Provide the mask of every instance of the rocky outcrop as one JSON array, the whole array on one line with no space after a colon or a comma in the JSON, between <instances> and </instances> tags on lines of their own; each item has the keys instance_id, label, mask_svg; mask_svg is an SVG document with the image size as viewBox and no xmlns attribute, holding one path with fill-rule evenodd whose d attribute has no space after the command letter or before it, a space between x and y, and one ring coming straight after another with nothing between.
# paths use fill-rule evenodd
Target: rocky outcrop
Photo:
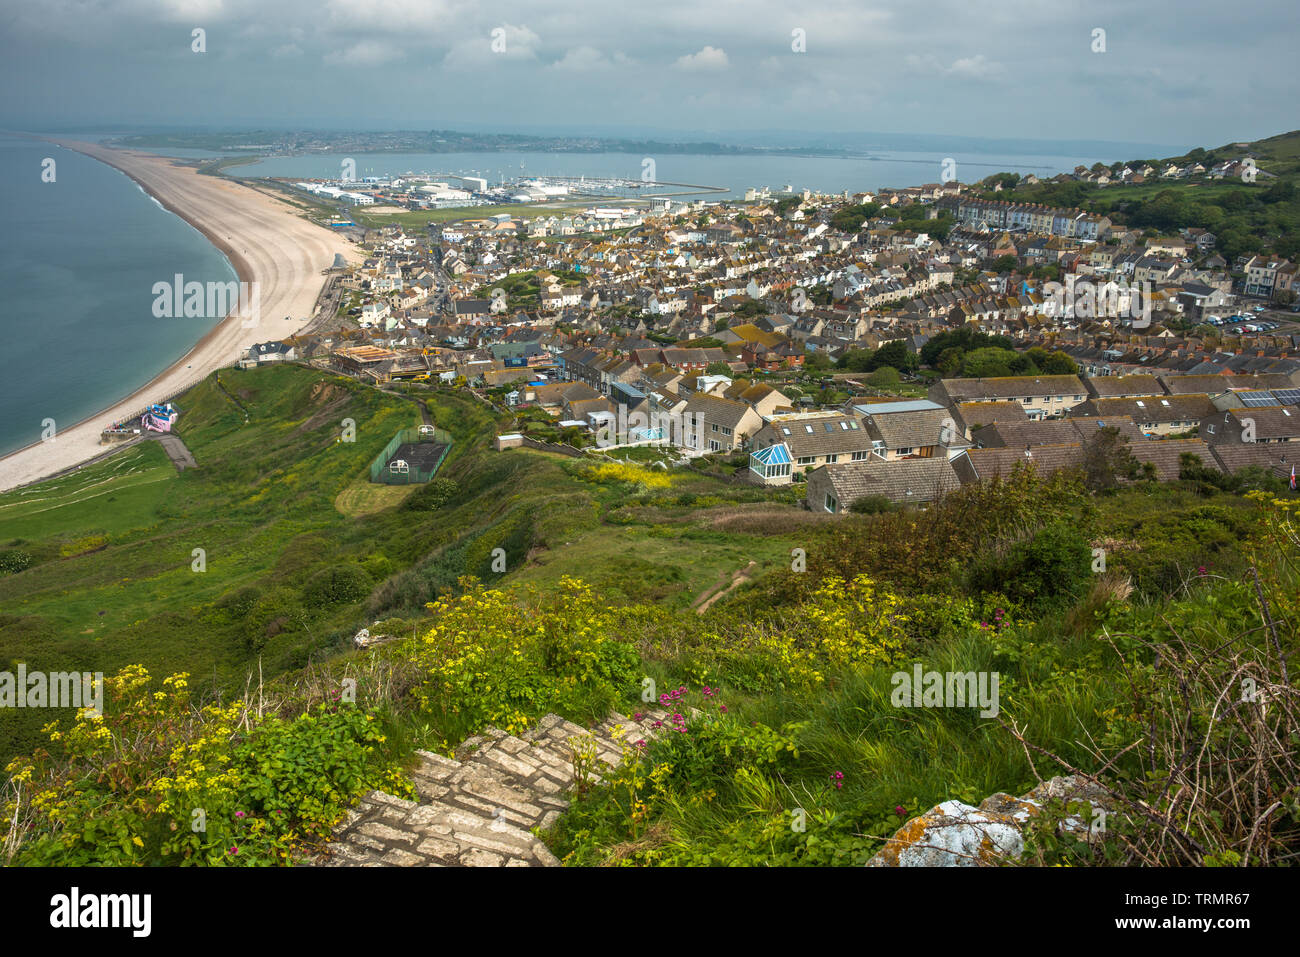
<instances>
[{"instance_id":1,"label":"rocky outcrop","mask_svg":"<svg viewBox=\"0 0 1300 957\"><path fill-rule=\"evenodd\" d=\"M395 640L395 636L383 635L372 635L368 628L363 628L354 636L353 643L356 648L364 650L382 644Z\"/></svg>"},{"instance_id":2,"label":"rocky outcrop","mask_svg":"<svg viewBox=\"0 0 1300 957\"><path fill-rule=\"evenodd\" d=\"M1026 795L1015 797L999 792L986 799L976 808L955 800L945 802L904 824L866 866L942 867L961 866L992 866L1017 860L1024 851L1024 826L1052 800L1061 800L1070 811L1076 811L1076 802L1084 802L1095 808L1109 809L1112 801L1102 788L1082 777L1067 776L1053 778L1040 784ZM1086 840L1090 832L1090 821L1071 812L1060 824L1060 830Z\"/></svg>"},{"instance_id":3,"label":"rocky outcrop","mask_svg":"<svg viewBox=\"0 0 1300 957\"><path fill-rule=\"evenodd\" d=\"M491 727L460 744L454 759L423 751L416 752L420 762L412 774L418 800L410 801L379 791L369 792L335 831L330 844L314 864L329 866L559 866L559 862L534 833L552 826L568 806L567 796L580 773L587 783L598 783L601 771L621 763L625 752L655 735L655 724L667 725L667 713L657 709L633 720L616 713L595 729L586 729L550 713L520 737Z\"/></svg>"}]
</instances>

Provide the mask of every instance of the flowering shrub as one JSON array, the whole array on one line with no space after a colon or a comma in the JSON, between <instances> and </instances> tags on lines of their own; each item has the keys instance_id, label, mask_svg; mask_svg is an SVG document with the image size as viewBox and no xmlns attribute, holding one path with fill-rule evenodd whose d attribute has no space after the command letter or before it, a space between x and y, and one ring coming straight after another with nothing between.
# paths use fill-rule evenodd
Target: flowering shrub
<instances>
[{"instance_id":1,"label":"flowering shrub","mask_svg":"<svg viewBox=\"0 0 1300 957\"><path fill-rule=\"evenodd\" d=\"M12 863L75 865L265 864L286 862L292 852L326 836L347 805L366 790L381 786L396 793L411 793L398 768L376 761L375 750L385 740L372 717L347 704L326 706L292 719L269 718L251 725L242 705L193 705L185 673L166 677L157 687L145 668L136 664L105 680L106 713L81 710L71 728L46 725L52 748L9 763L10 793L5 810Z\"/></svg>"},{"instance_id":2,"label":"flowering shrub","mask_svg":"<svg viewBox=\"0 0 1300 957\"><path fill-rule=\"evenodd\" d=\"M586 473L591 480L602 483L621 482L635 486L642 490L668 488L672 486L672 477L667 472L655 470L627 462L608 462L596 466Z\"/></svg>"},{"instance_id":3,"label":"flowering shrub","mask_svg":"<svg viewBox=\"0 0 1300 957\"><path fill-rule=\"evenodd\" d=\"M509 592L487 589L467 578L465 594L429 605L437 623L421 639L415 652L416 663L427 676L417 695L423 707L439 718L450 743L491 723L512 734L524 729L533 718L550 711L577 717L603 718L616 701L636 683L638 658L629 645L613 636L611 614L597 602L592 587L566 576L551 599L530 608L521 606Z\"/></svg>"},{"instance_id":4,"label":"flowering shrub","mask_svg":"<svg viewBox=\"0 0 1300 957\"><path fill-rule=\"evenodd\" d=\"M779 687L813 688L824 684L829 673L854 665L892 665L905 657L918 618L931 622L937 611L931 599L906 599L864 575L847 582L837 577L825 578L798 611L778 623L739 621L732 629L708 634L687 667L704 680L710 674L725 673L733 685L756 692ZM970 612L964 606L955 610L956 618L967 622ZM950 608L944 613L951 617L955 614Z\"/></svg>"}]
</instances>

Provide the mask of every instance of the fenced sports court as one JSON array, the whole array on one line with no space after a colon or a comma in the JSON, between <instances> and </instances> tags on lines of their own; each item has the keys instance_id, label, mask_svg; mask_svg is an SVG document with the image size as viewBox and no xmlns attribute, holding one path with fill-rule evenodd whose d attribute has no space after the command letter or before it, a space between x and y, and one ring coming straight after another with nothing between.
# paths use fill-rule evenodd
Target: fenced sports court
<instances>
[{"instance_id":1,"label":"fenced sports court","mask_svg":"<svg viewBox=\"0 0 1300 957\"><path fill-rule=\"evenodd\" d=\"M450 448L453 440L450 434L431 425L400 430L370 466L370 482L386 484L424 484L433 478Z\"/></svg>"}]
</instances>

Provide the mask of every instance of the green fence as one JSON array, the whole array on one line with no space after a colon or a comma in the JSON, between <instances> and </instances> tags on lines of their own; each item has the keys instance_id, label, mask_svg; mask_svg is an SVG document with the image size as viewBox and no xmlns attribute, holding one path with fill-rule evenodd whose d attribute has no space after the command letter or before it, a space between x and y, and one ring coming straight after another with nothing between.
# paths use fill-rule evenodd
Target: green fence
<instances>
[{"instance_id":1,"label":"green fence","mask_svg":"<svg viewBox=\"0 0 1300 957\"><path fill-rule=\"evenodd\" d=\"M436 474L453 442L451 435L444 430L435 428L430 432L415 427L399 431L370 466L370 481L385 484L416 484L428 482ZM434 462L407 462L405 469L390 468L390 460L400 447L408 444L438 444L443 446Z\"/></svg>"}]
</instances>

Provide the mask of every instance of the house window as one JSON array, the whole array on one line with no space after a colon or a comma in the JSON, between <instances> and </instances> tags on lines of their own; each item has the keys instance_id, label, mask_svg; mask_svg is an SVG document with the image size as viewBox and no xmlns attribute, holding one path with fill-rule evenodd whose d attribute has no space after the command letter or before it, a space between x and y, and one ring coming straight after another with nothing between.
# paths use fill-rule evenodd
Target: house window
<instances>
[{"instance_id":1,"label":"house window","mask_svg":"<svg viewBox=\"0 0 1300 957\"><path fill-rule=\"evenodd\" d=\"M838 503L836 499L828 493L825 497L824 505L826 512L834 513L837 511Z\"/></svg>"},{"instance_id":2,"label":"house window","mask_svg":"<svg viewBox=\"0 0 1300 957\"><path fill-rule=\"evenodd\" d=\"M862 461L867 460L870 454L868 451L863 450L861 451L854 451L851 455L851 461Z\"/></svg>"},{"instance_id":3,"label":"house window","mask_svg":"<svg viewBox=\"0 0 1300 957\"><path fill-rule=\"evenodd\" d=\"M909 455L913 453L913 448L909 447L903 447L905 448L900 448L896 451L900 456Z\"/></svg>"},{"instance_id":4,"label":"house window","mask_svg":"<svg viewBox=\"0 0 1300 957\"><path fill-rule=\"evenodd\" d=\"M1029 404L1033 401L1031 397L1026 397L1022 399L1022 404Z\"/></svg>"},{"instance_id":5,"label":"house window","mask_svg":"<svg viewBox=\"0 0 1300 957\"><path fill-rule=\"evenodd\" d=\"M838 454L830 454L826 456L826 464L836 464L838 460Z\"/></svg>"},{"instance_id":6,"label":"house window","mask_svg":"<svg viewBox=\"0 0 1300 957\"><path fill-rule=\"evenodd\" d=\"M718 424L714 423L711 428L713 433L719 433L720 429Z\"/></svg>"},{"instance_id":7,"label":"house window","mask_svg":"<svg viewBox=\"0 0 1300 957\"><path fill-rule=\"evenodd\" d=\"M797 464L803 466L813 465L815 462L815 456L800 456L797 460Z\"/></svg>"},{"instance_id":8,"label":"house window","mask_svg":"<svg viewBox=\"0 0 1300 957\"><path fill-rule=\"evenodd\" d=\"M718 451L721 449L721 445L718 441L714 440L710 440L709 445L710 451Z\"/></svg>"}]
</instances>

